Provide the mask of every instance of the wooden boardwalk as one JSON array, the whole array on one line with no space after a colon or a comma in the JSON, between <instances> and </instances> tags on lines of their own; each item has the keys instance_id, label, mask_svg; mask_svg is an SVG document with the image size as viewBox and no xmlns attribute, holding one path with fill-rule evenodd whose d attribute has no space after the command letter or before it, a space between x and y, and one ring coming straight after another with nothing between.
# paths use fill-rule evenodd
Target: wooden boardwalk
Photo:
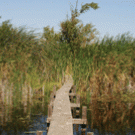
<instances>
[{"instance_id":1,"label":"wooden boardwalk","mask_svg":"<svg viewBox=\"0 0 135 135\"><path fill-rule=\"evenodd\" d=\"M70 102L69 97L69 91L73 85L73 81L71 77L67 79L62 87L56 92L56 96L54 104L53 113L51 119L49 130L47 135L73 135L73 127L72 118Z\"/></svg>"}]
</instances>

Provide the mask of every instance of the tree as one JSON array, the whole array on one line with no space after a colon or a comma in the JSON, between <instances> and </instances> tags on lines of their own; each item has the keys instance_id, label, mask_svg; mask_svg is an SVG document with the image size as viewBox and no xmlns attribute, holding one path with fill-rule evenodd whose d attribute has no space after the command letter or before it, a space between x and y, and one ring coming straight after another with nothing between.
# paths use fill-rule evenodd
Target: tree
<instances>
[{"instance_id":1,"label":"tree","mask_svg":"<svg viewBox=\"0 0 135 135\"><path fill-rule=\"evenodd\" d=\"M85 24L87 25L83 27L83 24L82 24L78 26L76 25L81 21L77 19L78 16L88 10L89 10L90 7L94 9L95 10L99 8L97 4L98 3L93 3L93 2L89 4L90 3L86 3L84 6L83 4L80 11L78 14L77 5L78 1L77 1L75 10L72 10L71 8L71 18L69 21L68 18L65 22L61 22L60 24L61 28L61 32L58 32L60 33L54 35L54 33L53 29L51 30L47 27L44 28L44 32L43 37L47 38L46 39L46 42L50 41L57 42L57 41L63 43L67 43L69 48L74 55L75 51L79 51L80 49L80 47L85 47L86 42L89 42L95 38L96 38L94 32L96 32L96 29L91 30L93 26L90 24ZM96 34L98 34L97 32Z\"/></svg>"},{"instance_id":2,"label":"tree","mask_svg":"<svg viewBox=\"0 0 135 135\"><path fill-rule=\"evenodd\" d=\"M63 41L68 43L70 48L71 48L72 52L77 51L79 51L80 46L81 47L85 47L86 42L90 42L91 40L95 38L95 36L94 32L96 32L96 29L91 30L93 29L91 28L94 27L90 24L85 24L87 25L83 27L83 24L79 25L81 26L75 26L81 21L76 18L77 17L81 14L88 10L89 10L90 7L94 9L95 10L99 8L97 4L98 3L93 3L93 2L89 4L87 3L81 7L80 13L78 13L77 6L78 1L77 1L75 10L71 10L71 16L72 16L70 20L66 20L65 22L61 22L60 25L62 29L61 28L62 34L60 39L61 43ZM88 37L89 32L90 34ZM96 34L98 34L97 32Z\"/></svg>"}]
</instances>

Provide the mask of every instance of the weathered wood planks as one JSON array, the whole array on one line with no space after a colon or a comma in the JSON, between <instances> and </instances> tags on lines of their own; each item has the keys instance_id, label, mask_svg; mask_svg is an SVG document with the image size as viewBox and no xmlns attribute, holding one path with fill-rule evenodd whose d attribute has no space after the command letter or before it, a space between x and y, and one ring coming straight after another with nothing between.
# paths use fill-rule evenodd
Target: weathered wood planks
<instances>
[{"instance_id":1,"label":"weathered wood planks","mask_svg":"<svg viewBox=\"0 0 135 135\"><path fill-rule=\"evenodd\" d=\"M70 80L65 83L56 93L56 97L53 104L54 104L53 109L53 113L51 119L50 125L48 133L48 135L73 135L73 130L72 117L70 104L69 97L69 91L73 85L73 80L70 79Z\"/></svg>"}]
</instances>

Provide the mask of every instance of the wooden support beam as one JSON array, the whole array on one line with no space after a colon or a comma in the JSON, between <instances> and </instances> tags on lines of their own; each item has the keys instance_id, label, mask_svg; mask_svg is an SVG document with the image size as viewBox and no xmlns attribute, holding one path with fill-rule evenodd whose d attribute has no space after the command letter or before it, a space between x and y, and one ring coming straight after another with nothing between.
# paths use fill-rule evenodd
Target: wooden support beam
<instances>
[{"instance_id":1,"label":"wooden support beam","mask_svg":"<svg viewBox=\"0 0 135 135\"><path fill-rule=\"evenodd\" d=\"M79 119L72 119L72 124L87 124L87 119L83 119L77 118ZM47 123L50 123L51 121L51 117L48 117L47 119Z\"/></svg>"},{"instance_id":2,"label":"wooden support beam","mask_svg":"<svg viewBox=\"0 0 135 135\"><path fill-rule=\"evenodd\" d=\"M78 104L74 103L70 103L71 109L75 107L80 107L80 103ZM53 107L54 103L55 102L50 102L50 106L51 104Z\"/></svg>"},{"instance_id":3,"label":"wooden support beam","mask_svg":"<svg viewBox=\"0 0 135 135\"><path fill-rule=\"evenodd\" d=\"M77 119L72 119L72 123L75 124L87 124L87 119L83 119L79 118Z\"/></svg>"},{"instance_id":4,"label":"wooden support beam","mask_svg":"<svg viewBox=\"0 0 135 135\"><path fill-rule=\"evenodd\" d=\"M80 107L80 103L78 104L74 103L70 103L71 108L78 107Z\"/></svg>"}]
</instances>

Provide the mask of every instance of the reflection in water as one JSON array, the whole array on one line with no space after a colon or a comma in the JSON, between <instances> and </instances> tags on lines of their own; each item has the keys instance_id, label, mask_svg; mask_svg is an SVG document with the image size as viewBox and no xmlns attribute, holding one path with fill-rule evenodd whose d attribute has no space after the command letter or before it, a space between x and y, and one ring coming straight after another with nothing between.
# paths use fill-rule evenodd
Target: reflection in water
<instances>
[{"instance_id":1,"label":"reflection in water","mask_svg":"<svg viewBox=\"0 0 135 135\"><path fill-rule=\"evenodd\" d=\"M126 102L119 102L119 101L115 96L116 100L103 102L96 100L94 100L89 104L87 113L88 125L89 123L87 130L86 128L86 132L94 132L94 135L135 135L135 105L132 103L130 103L130 109ZM6 118L3 119L3 125L1 125L0 130L0 135L33 135L38 130L44 131L42 135L47 135L47 122L46 124L47 116L47 107L44 107L44 111L40 104L37 104L34 108L28 107L29 108L26 114L24 110L22 105L21 107L12 109L10 118L6 123ZM75 124L74 126L73 124L73 134L76 135L81 135L81 125L78 126L78 131ZM34 132L32 133L27 133L25 132ZM4 114L6 113L2 113L0 114ZM40 113L40 114L37 113L41 112ZM81 111L80 114L82 113ZM5 114L4 117L6 116Z\"/></svg>"},{"instance_id":2,"label":"reflection in water","mask_svg":"<svg viewBox=\"0 0 135 135\"><path fill-rule=\"evenodd\" d=\"M6 125L2 128L1 126L0 129L0 134L3 135L33 135L34 131L35 131L35 135L36 135L36 131L39 130L44 131L43 134L43 135L47 135L46 128L47 130L47 125L46 121L47 119L47 115L40 114L38 115L31 115L31 119L30 122L27 118L27 121L24 116L24 118L22 121L18 119L13 119L15 118L11 119L14 121L11 123L6 123ZM96 124L98 125L93 124L93 129L91 129L91 125L88 125L88 129L87 127L86 132L94 132L94 135L123 135L122 130L118 132L114 133L108 132L109 133L104 132L105 126L108 126L105 124L106 125L102 124L101 123L103 122L99 121L100 120L102 116L98 116L100 117L97 119L96 120ZM76 132L76 125L73 125L73 134L76 135L81 135L81 125L78 126L78 130ZM124 135L127 132L128 133L126 135L135 135L135 132L131 131L126 132L126 129ZM118 127L120 126L122 128L120 124L118 126L115 121L115 126ZM29 132L32 131L33 133L29 133L29 134L25 132ZM114 125L110 125L113 127L111 128L112 130ZM102 129L101 131L100 129L100 125ZM109 127L109 123L107 123L108 125ZM18 113L20 113L19 110ZM112 123L111 120L110 123Z\"/></svg>"},{"instance_id":3,"label":"reflection in water","mask_svg":"<svg viewBox=\"0 0 135 135\"><path fill-rule=\"evenodd\" d=\"M97 100L93 100L92 103L90 103L88 111L88 122L92 129L98 129L99 134L105 134L105 132L110 132L115 135L127 135L131 134L134 135L135 133L135 105L134 103L130 103L130 109L127 102L122 102L118 99L115 96L116 100L113 99L112 101L106 101L102 102ZM132 129L132 133L131 131Z\"/></svg>"}]
</instances>

